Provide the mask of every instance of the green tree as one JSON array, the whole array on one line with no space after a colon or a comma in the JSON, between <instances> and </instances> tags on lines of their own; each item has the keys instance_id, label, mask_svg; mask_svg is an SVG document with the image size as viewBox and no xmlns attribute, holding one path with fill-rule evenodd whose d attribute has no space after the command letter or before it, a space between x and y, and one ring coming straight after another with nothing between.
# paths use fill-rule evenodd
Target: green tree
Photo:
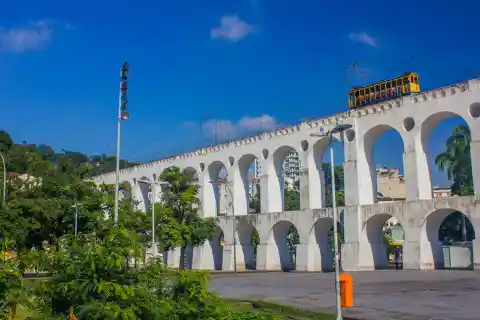
<instances>
[{"instance_id":1,"label":"green tree","mask_svg":"<svg viewBox=\"0 0 480 320\"><path fill-rule=\"evenodd\" d=\"M259 192L253 196L250 197L249 206L249 213L260 213L261 211L260 193Z\"/></svg>"},{"instance_id":2,"label":"green tree","mask_svg":"<svg viewBox=\"0 0 480 320\"><path fill-rule=\"evenodd\" d=\"M469 129L467 126L461 125L454 128L451 135L447 140L445 144L445 151L439 154L435 159L435 163L441 172L446 172L448 179L454 181L451 187L453 193L460 196L473 194L473 182L470 151L471 134Z\"/></svg>"},{"instance_id":3,"label":"green tree","mask_svg":"<svg viewBox=\"0 0 480 320\"><path fill-rule=\"evenodd\" d=\"M160 180L168 183L163 188L162 197L163 205L170 210L170 213L177 225L178 234L180 235L179 243L177 244L181 247L179 269L183 270L185 266L185 252L188 245L197 246L202 245L205 241L213 236L215 232L216 225L213 220L203 219L198 216L198 208L200 204L198 197L198 192L199 186L192 183L193 177L187 173L182 173L178 167L173 166L164 170L160 175Z\"/></svg>"},{"instance_id":4,"label":"green tree","mask_svg":"<svg viewBox=\"0 0 480 320\"><path fill-rule=\"evenodd\" d=\"M461 196L470 195L474 193L472 170L470 151L471 134L469 128L463 124L453 129L451 136L447 140L445 144L445 150L435 158L435 163L441 172L446 172L448 179L453 181L451 188L453 194ZM464 215L460 213L450 215L445 219L440 228L439 235L440 239L447 242L463 240L467 240L468 225Z\"/></svg>"},{"instance_id":5,"label":"green tree","mask_svg":"<svg viewBox=\"0 0 480 320\"><path fill-rule=\"evenodd\" d=\"M0 152L5 156L10 151L14 144L13 141L7 131L0 131Z\"/></svg>"}]
</instances>

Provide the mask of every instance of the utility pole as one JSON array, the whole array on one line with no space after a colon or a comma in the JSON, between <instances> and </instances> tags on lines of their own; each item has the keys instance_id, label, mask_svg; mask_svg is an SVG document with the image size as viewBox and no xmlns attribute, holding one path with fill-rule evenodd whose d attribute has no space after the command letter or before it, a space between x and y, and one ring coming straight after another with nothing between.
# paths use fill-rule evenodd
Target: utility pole
<instances>
[{"instance_id":1,"label":"utility pole","mask_svg":"<svg viewBox=\"0 0 480 320\"><path fill-rule=\"evenodd\" d=\"M129 119L129 114L126 110L128 107L127 93L128 87L128 79L129 63L125 62L120 70L120 86L118 102L117 119L117 134L116 157L116 173L115 194L115 198L114 219L115 225L118 225L119 198L119 182L120 160L121 133L121 121Z\"/></svg>"}]
</instances>

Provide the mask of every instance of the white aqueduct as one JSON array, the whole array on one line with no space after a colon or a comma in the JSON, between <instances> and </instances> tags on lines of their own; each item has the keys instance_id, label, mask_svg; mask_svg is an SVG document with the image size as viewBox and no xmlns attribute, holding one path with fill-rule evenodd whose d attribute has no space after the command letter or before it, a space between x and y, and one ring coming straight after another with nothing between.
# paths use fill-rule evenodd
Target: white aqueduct
<instances>
[{"instance_id":1,"label":"white aqueduct","mask_svg":"<svg viewBox=\"0 0 480 320\"><path fill-rule=\"evenodd\" d=\"M387 262L385 245L382 239L382 226L391 217L398 219L404 228L405 236L403 259L405 269L431 269L443 266L442 244L438 238L438 230L444 218L454 211L459 211L466 215L475 230L480 230L480 78L370 106L363 109L320 119L305 121L296 125L201 149L122 170L119 181L131 184L132 195L144 208L148 208L148 189L138 179L154 179L166 168L173 165L197 175L200 187L201 213L206 217L215 217L219 199L211 181L217 179L220 170L225 166L233 196L233 206L237 221L236 235L237 269L241 270L256 264L256 269L279 270L287 266L290 260L286 239L288 231L293 224L298 231L301 240L296 252L296 270L317 271L332 269L332 251L327 239L332 225L333 210L325 207L324 175L321 166L323 155L329 145L328 138L310 136L322 129L327 132L338 121L354 126L344 133L345 206L337 210L344 213L344 232L345 242L342 247L342 264L345 271L370 270L386 266ZM471 148L472 166L475 196L440 198L433 198L427 148L432 130L443 119L461 116L470 128L472 137ZM403 162L406 187L406 201L376 202L376 179L373 155L373 148L380 133L391 129L396 130L402 138L404 147ZM233 225L230 217L216 217L218 225L217 236L200 247L192 248L188 264L195 269L233 269ZM283 161L291 149L297 151L301 160L300 178L301 210L284 212L283 207L283 182L280 173ZM255 158L259 159L262 169L260 181L261 214L248 214L248 169ZM94 177L96 183L113 184L116 180L113 172ZM473 239L474 264L480 267L480 239ZM257 230L260 240L255 258L251 240L252 230ZM168 252L168 264L177 264L176 251ZM223 234L224 246L219 245Z\"/></svg>"}]
</instances>

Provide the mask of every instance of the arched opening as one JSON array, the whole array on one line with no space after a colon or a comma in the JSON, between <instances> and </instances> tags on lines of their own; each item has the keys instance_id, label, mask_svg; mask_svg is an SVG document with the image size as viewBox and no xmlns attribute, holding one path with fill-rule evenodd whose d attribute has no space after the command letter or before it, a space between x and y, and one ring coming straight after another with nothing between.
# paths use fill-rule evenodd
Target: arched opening
<instances>
[{"instance_id":1,"label":"arched opening","mask_svg":"<svg viewBox=\"0 0 480 320\"><path fill-rule=\"evenodd\" d=\"M281 204L281 211L291 211L300 210L300 193L299 178L300 162L298 153L294 148L287 146L282 146L275 151L273 155L273 162L275 174L278 178L276 181L278 183L276 191ZM269 199L269 201L275 201L275 199Z\"/></svg>"},{"instance_id":2,"label":"arched opening","mask_svg":"<svg viewBox=\"0 0 480 320\"><path fill-rule=\"evenodd\" d=\"M199 184L199 177L198 172L195 168L191 167L187 167L182 170L183 174L189 176L190 179L192 184ZM198 209L198 206L201 206L201 203L202 199L197 199L199 200L198 203L193 205L195 209Z\"/></svg>"},{"instance_id":3,"label":"arched opening","mask_svg":"<svg viewBox=\"0 0 480 320\"><path fill-rule=\"evenodd\" d=\"M444 208L431 213L427 217L422 227L421 244L421 269L463 268L469 269L473 267L472 241L476 238L475 230L468 216L461 212L454 209Z\"/></svg>"},{"instance_id":4,"label":"arched opening","mask_svg":"<svg viewBox=\"0 0 480 320\"><path fill-rule=\"evenodd\" d=\"M224 216L232 205L232 200L227 188L222 184L217 183L217 179L227 179L227 171L225 165L220 161L214 161L209 165L206 177L207 179L203 185L204 191L204 201L203 205L204 211L204 217L209 217Z\"/></svg>"},{"instance_id":5,"label":"arched opening","mask_svg":"<svg viewBox=\"0 0 480 320\"><path fill-rule=\"evenodd\" d=\"M369 218L366 222L362 232L361 253L360 257L362 268L368 270L394 268L402 269L403 263L402 259L403 255L403 246L405 239L405 232L399 220L389 214L377 214Z\"/></svg>"},{"instance_id":6,"label":"arched opening","mask_svg":"<svg viewBox=\"0 0 480 320\"><path fill-rule=\"evenodd\" d=\"M250 270L256 270L257 260L257 247L259 243L259 236L257 231L253 224L249 222L245 221L244 222L240 222L237 228L238 237L239 245L242 247L240 252L237 251L237 266L239 269Z\"/></svg>"},{"instance_id":7,"label":"arched opening","mask_svg":"<svg viewBox=\"0 0 480 320\"><path fill-rule=\"evenodd\" d=\"M329 238L330 231L333 227L333 219L329 218L322 218L316 222L310 231L309 237L308 260L308 271L321 271L325 272L332 271L334 266L333 263L334 256L332 253L332 247Z\"/></svg>"},{"instance_id":8,"label":"arched opening","mask_svg":"<svg viewBox=\"0 0 480 320\"><path fill-rule=\"evenodd\" d=\"M137 210L143 211L146 212L150 209L150 205L151 183L151 179L145 176L142 177L142 178L136 181L136 182L138 186L139 194L136 200L136 206Z\"/></svg>"},{"instance_id":9,"label":"arched opening","mask_svg":"<svg viewBox=\"0 0 480 320\"><path fill-rule=\"evenodd\" d=\"M405 185L403 160L404 146L402 137L397 130L388 125L379 125L372 128L365 134L364 141L364 148L370 174L365 176L365 184L361 187L366 189L365 194L369 203L388 201L406 200L406 190Z\"/></svg>"},{"instance_id":10,"label":"arched opening","mask_svg":"<svg viewBox=\"0 0 480 320\"><path fill-rule=\"evenodd\" d=\"M344 158L344 153L343 142L335 139L331 140L331 146L333 150L334 162L335 191L336 206L345 206L344 183L344 170L343 166ZM317 170L322 170L322 174L324 177L325 203L325 207L332 207L332 203L333 199L332 194L332 184L331 161L330 145L328 145L324 150L322 159L321 157L316 158L322 161L316 161Z\"/></svg>"},{"instance_id":11,"label":"arched opening","mask_svg":"<svg viewBox=\"0 0 480 320\"><path fill-rule=\"evenodd\" d=\"M314 159L315 167L315 172L313 173L309 172L309 182L310 202L313 208L322 208L326 207L326 190L328 187L325 182L325 166L327 166L330 161L325 162L324 159L329 147L329 137L323 137L314 143L312 147L312 154Z\"/></svg>"},{"instance_id":12,"label":"arched opening","mask_svg":"<svg viewBox=\"0 0 480 320\"><path fill-rule=\"evenodd\" d=\"M213 264L214 270L222 270L223 266L223 257L224 239L224 235L223 230L219 227L217 226L214 236L209 241L212 250Z\"/></svg>"},{"instance_id":13,"label":"arched opening","mask_svg":"<svg viewBox=\"0 0 480 320\"><path fill-rule=\"evenodd\" d=\"M247 154L238 159L238 171L239 177L235 177L241 182L235 186L234 194L237 195L234 200L235 202L235 210L238 215L249 213L260 213L261 210L260 205L260 186L261 168L259 160L253 154Z\"/></svg>"},{"instance_id":14,"label":"arched opening","mask_svg":"<svg viewBox=\"0 0 480 320\"><path fill-rule=\"evenodd\" d=\"M267 270L275 270L290 271L296 269L296 247L299 243L299 238L298 231L292 223L287 221L279 221L271 228L267 253Z\"/></svg>"},{"instance_id":15,"label":"arched opening","mask_svg":"<svg viewBox=\"0 0 480 320\"><path fill-rule=\"evenodd\" d=\"M183 171L182 170L183 174L187 175L191 178L191 182L195 184L196 184L199 182L199 178L198 173L196 169L192 167L186 167Z\"/></svg>"},{"instance_id":16,"label":"arched opening","mask_svg":"<svg viewBox=\"0 0 480 320\"><path fill-rule=\"evenodd\" d=\"M423 187L429 192L428 196L438 198L453 196L462 196L473 195L474 191L470 150L471 133L467 122L457 114L450 112L440 112L431 116L424 121L422 125L422 145L428 156L427 163L429 170L425 170L427 175L431 171L431 175L425 179L426 183Z\"/></svg>"},{"instance_id":17,"label":"arched opening","mask_svg":"<svg viewBox=\"0 0 480 320\"><path fill-rule=\"evenodd\" d=\"M132 186L130 182L128 181L121 181L119 187L119 192L120 200L126 200L130 202L132 199Z\"/></svg>"}]
</instances>

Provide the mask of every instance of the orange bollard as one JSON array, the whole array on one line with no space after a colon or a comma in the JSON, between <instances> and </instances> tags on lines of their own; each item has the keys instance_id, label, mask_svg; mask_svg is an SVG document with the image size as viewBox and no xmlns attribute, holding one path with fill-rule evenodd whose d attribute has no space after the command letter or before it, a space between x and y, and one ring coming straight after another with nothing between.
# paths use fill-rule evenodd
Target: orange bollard
<instances>
[{"instance_id":1,"label":"orange bollard","mask_svg":"<svg viewBox=\"0 0 480 320\"><path fill-rule=\"evenodd\" d=\"M346 308L353 307L353 283L352 276L349 274L342 273L344 274L340 274L340 293L341 307Z\"/></svg>"}]
</instances>

